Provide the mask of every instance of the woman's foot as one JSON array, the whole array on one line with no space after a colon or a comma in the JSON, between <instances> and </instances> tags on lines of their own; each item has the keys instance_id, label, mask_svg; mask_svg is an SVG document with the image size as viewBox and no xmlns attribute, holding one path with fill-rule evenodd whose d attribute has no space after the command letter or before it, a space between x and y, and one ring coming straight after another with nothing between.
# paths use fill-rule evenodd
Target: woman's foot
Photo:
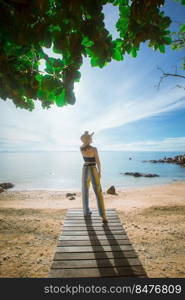
<instances>
[{"instance_id":1,"label":"woman's foot","mask_svg":"<svg viewBox=\"0 0 185 300\"><path fill-rule=\"evenodd\" d=\"M106 217L104 215L102 218L102 222L104 223L108 223L108 221Z\"/></svg>"},{"instance_id":2,"label":"woman's foot","mask_svg":"<svg viewBox=\"0 0 185 300\"><path fill-rule=\"evenodd\" d=\"M91 216L92 212L93 211L88 211L90 212L86 215L84 215L84 217L88 217Z\"/></svg>"}]
</instances>

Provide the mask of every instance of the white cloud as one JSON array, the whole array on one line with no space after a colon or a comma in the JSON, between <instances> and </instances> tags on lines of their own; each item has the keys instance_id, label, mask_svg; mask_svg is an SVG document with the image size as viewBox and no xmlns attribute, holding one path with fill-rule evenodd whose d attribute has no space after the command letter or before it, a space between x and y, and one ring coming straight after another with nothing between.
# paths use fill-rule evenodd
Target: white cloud
<instances>
[{"instance_id":1,"label":"white cloud","mask_svg":"<svg viewBox=\"0 0 185 300\"><path fill-rule=\"evenodd\" d=\"M111 128L115 128L123 125L129 123L156 115L185 107L185 97L182 99L183 93L180 89L180 90L166 91L158 95L152 96L154 97L148 96L143 97L141 96L135 97L135 101L128 101L124 99L121 101L115 101L115 104L109 106L104 112L101 116L95 116L91 121L87 122L86 126L92 128L97 131L103 130Z\"/></svg>"},{"instance_id":2,"label":"white cloud","mask_svg":"<svg viewBox=\"0 0 185 300\"><path fill-rule=\"evenodd\" d=\"M119 143L115 144L112 146L112 150L119 151L184 151L185 153L185 137L176 137L174 138L168 138L161 140L156 141L152 140L141 141L130 143ZM103 150L108 150L111 145L107 145Z\"/></svg>"},{"instance_id":3,"label":"white cloud","mask_svg":"<svg viewBox=\"0 0 185 300\"><path fill-rule=\"evenodd\" d=\"M101 139L98 138L98 133L104 130L121 126L125 124L129 123L163 113L185 107L185 98L182 98L183 93L180 89L168 90L158 93L153 96L143 95L136 96L131 99L131 90L126 88L127 92L125 93L124 87L115 93L115 99L113 104L107 104L103 99L102 103L98 103L93 99L93 95L87 97L87 91L88 85L84 87L84 83L76 90L77 98L77 103L73 106L67 106L62 108L54 107L49 110L44 110L37 105L36 111L30 112L24 110L16 109L11 102L1 102L1 109L2 113L0 139L7 139L2 144L4 148L13 148L19 150L24 149L37 150L71 150L78 149L80 141L79 137L85 129L96 132L96 142L101 145ZM110 148L114 148L113 144ZM129 96L122 96L126 94Z\"/></svg>"},{"instance_id":4,"label":"white cloud","mask_svg":"<svg viewBox=\"0 0 185 300\"><path fill-rule=\"evenodd\" d=\"M151 60L146 61L145 68L134 73L134 68L138 69L138 64L133 65L127 60L122 63L112 63L104 69L92 68L89 65L89 61L85 60L82 69L82 77L80 83L75 85L75 92L77 101L74 106L67 106L60 108L55 106L48 110L43 110L40 106L39 100L36 105L36 109L32 112L20 109L16 109L11 100L4 101L0 101L1 116L0 123L0 138L1 148L7 150L73 150L78 149L80 142L79 138L84 130L96 131L96 143L99 145L105 144L105 148L114 149L118 145L110 144L111 136L105 138L107 129L116 128L135 121L183 108L185 107L184 89L172 89L164 84L158 92L154 87L155 81L151 80L155 63ZM99 133L103 131L105 133L103 138ZM135 147L135 143L131 146ZM151 68L148 67L151 63Z\"/></svg>"}]
</instances>

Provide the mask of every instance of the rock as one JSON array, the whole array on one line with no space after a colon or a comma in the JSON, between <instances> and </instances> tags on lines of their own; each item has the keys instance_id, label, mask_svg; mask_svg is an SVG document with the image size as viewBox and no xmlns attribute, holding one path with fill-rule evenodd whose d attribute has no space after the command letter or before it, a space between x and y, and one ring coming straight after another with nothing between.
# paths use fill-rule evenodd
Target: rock
<instances>
[{"instance_id":1,"label":"rock","mask_svg":"<svg viewBox=\"0 0 185 300\"><path fill-rule=\"evenodd\" d=\"M5 256L4 255L3 260L7 260L11 257L9 256Z\"/></svg>"},{"instance_id":2,"label":"rock","mask_svg":"<svg viewBox=\"0 0 185 300\"><path fill-rule=\"evenodd\" d=\"M148 173L150 174L144 174L144 177L158 177L160 176L156 174L152 174Z\"/></svg>"},{"instance_id":3,"label":"rock","mask_svg":"<svg viewBox=\"0 0 185 300\"><path fill-rule=\"evenodd\" d=\"M107 190L107 194L116 195L115 187L113 186L112 186Z\"/></svg>"},{"instance_id":4,"label":"rock","mask_svg":"<svg viewBox=\"0 0 185 300\"><path fill-rule=\"evenodd\" d=\"M72 196L67 199L71 200L75 200L75 198L76 197Z\"/></svg>"},{"instance_id":5,"label":"rock","mask_svg":"<svg viewBox=\"0 0 185 300\"><path fill-rule=\"evenodd\" d=\"M139 177L142 176L141 173L137 172L126 172L123 174L127 175L130 175L135 177Z\"/></svg>"},{"instance_id":6,"label":"rock","mask_svg":"<svg viewBox=\"0 0 185 300\"><path fill-rule=\"evenodd\" d=\"M66 197L71 197L76 196L76 193L66 193Z\"/></svg>"},{"instance_id":7,"label":"rock","mask_svg":"<svg viewBox=\"0 0 185 300\"><path fill-rule=\"evenodd\" d=\"M66 197L70 197L74 195L71 193L66 193Z\"/></svg>"},{"instance_id":8,"label":"rock","mask_svg":"<svg viewBox=\"0 0 185 300\"><path fill-rule=\"evenodd\" d=\"M158 163L174 163L182 165L185 165L185 154L181 155L180 155L173 157L164 157L163 159L153 160L145 160L142 162Z\"/></svg>"},{"instance_id":9,"label":"rock","mask_svg":"<svg viewBox=\"0 0 185 300\"><path fill-rule=\"evenodd\" d=\"M8 189L14 187L14 184L10 183L2 183L1 182L0 187L4 189Z\"/></svg>"},{"instance_id":10,"label":"rock","mask_svg":"<svg viewBox=\"0 0 185 300\"><path fill-rule=\"evenodd\" d=\"M0 189L0 193L4 192L4 190L1 186Z\"/></svg>"},{"instance_id":11,"label":"rock","mask_svg":"<svg viewBox=\"0 0 185 300\"><path fill-rule=\"evenodd\" d=\"M152 173L147 174L138 172L126 172L123 174L132 176L137 177L159 177L159 175L155 174L150 174Z\"/></svg>"}]
</instances>

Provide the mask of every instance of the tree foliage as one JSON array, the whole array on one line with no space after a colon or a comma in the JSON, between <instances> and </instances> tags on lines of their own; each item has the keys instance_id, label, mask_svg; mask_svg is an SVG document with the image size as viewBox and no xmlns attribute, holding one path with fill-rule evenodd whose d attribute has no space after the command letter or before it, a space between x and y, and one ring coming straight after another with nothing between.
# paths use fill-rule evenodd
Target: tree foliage
<instances>
[{"instance_id":1,"label":"tree foliage","mask_svg":"<svg viewBox=\"0 0 185 300\"><path fill-rule=\"evenodd\" d=\"M79 70L82 63L83 56L89 58L92 66L102 68L112 60L122 61L126 53L136 58L141 42L149 41L148 46L163 53L165 52L165 46L171 44L172 41L171 34L168 28L171 22L170 18L163 13L162 8L166 0L44 0L0 0L0 97L4 100L10 97L16 106L30 110L34 110L34 101L40 100L43 108L49 108L53 104L60 106L75 103L74 87L74 83L80 80L80 74ZM103 6L107 4L111 4L118 7L119 11L119 19L115 25L120 37L113 40L110 32L106 29L104 21ZM43 48L52 48L53 52L61 55L60 59L53 58L44 53ZM45 60L46 67L44 73L39 70L39 66L42 59Z\"/></svg>"}]
</instances>

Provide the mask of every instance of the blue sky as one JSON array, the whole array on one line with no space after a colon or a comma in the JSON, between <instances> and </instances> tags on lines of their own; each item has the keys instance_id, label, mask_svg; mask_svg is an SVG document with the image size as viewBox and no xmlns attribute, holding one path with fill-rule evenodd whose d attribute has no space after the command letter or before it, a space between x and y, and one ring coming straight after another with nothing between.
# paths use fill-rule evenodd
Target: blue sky
<instances>
[{"instance_id":1,"label":"blue sky","mask_svg":"<svg viewBox=\"0 0 185 300\"><path fill-rule=\"evenodd\" d=\"M174 66L178 67L179 73L184 74L180 67L184 55L183 51L173 51L168 47L165 54L151 50L146 43L141 45L138 57L134 59L127 55L122 63L114 61L103 69L90 67L89 59L85 59L81 70L81 82L75 85L76 103L73 107L69 105L63 108L53 107L49 110L43 110L38 102L33 112L15 108L11 100L0 101L1 116L0 123L0 149L11 151L56 150L78 150L80 142L79 137L85 130L94 131L94 144L101 150L127 150L166 151L185 151L185 91L175 86L179 84L184 84L182 79L172 77L164 79L158 91L156 87L159 81L161 74L157 66L169 72L174 72ZM172 30L176 29L179 22L184 22L185 8L173 1L169 0L163 10L173 19ZM105 15L105 24L114 37L118 36L114 27L118 14L116 7L109 5L104 9Z\"/></svg>"}]
</instances>

